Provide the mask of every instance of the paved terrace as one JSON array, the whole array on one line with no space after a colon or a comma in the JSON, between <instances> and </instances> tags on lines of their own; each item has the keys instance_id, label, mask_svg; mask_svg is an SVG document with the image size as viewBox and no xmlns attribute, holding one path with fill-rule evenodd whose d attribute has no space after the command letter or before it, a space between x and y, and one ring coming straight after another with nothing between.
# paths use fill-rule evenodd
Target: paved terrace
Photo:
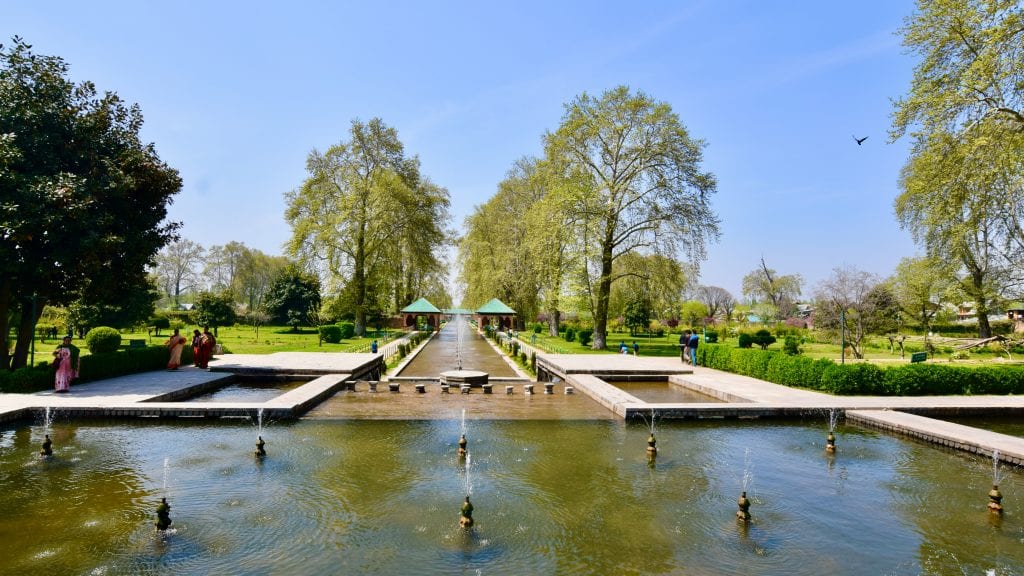
<instances>
[{"instance_id":1,"label":"paved terrace","mask_svg":"<svg viewBox=\"0 0 1024 576\"><path fill-rule=\"evenodd\" d=\"M546 377L557 376L624 419L653 412L662 418L747 418L819 415L830 408L843 412L848 420L983 455L998 451L1003 461L1024 466L1024 439L932 419L924 416L1003 414L1024 414L1024 396L958 396L880 397L836 396L805 390L798 390L742 376L699 367L683 366L678 359L621 355L538 355L538 366ZM68 415L82 417L252 417L262 408L265 416L279 418L296 417L333 394L350 380L377 379L379 354L279 353L268 355L225 355L212 363L210 372L189 367L174 371L155 371L73 386L71 393L0 394L0 421L20 420L49 407ZM264 403L223 402L185 403L173 401L220 387L234 376L227 372L305 375L320 377ZM724 401L720 403L648 404L612 385L607 380L655 380L660 378Z\"/></svg>"},{"instance_id":2,"label":"paved terrace","mask_svg":"<svg viewBox=\"0 0 1024 576\"><path fill-rule=\"evenodd\" d=\"M262 408L266 417L285 418L298 416L339 390L347 380L374 378L378 376L380 354L287 352L264 355L224 355L211 362L209 371L188 367L173 371L155 371L130 375L79 385L72 385L70 393L60 394L50 391L27 394L0 394L0 422L22 419L47 408L57 409L64 415L79 417L252 417ZM217 389L233 379L235 373L250 375L291 375L320 376L301 386L269 401L260 403L226 402L185 403L175 401Z\"/></svg>"},{"instance_id":3,"label":"paved terrace","mask_svg":"<svg viewBox=\"0 0 1024 576\"><path fill-rule=\"evenodd\" d=\"M545 355L538 358L538 374L559 377L624 419L655 413L659 418L680 419L786 417L819 416L830 409L840 411L850 421L914 437L957 449L990 456L997 450L1002 461L1024 466L1024 439L925 417L934 416L1004 415L1024 414L1024 396L921 396L907 397L835 396L818 392L791 388L748 377L705 368L683 365L678 358L637 357L626 355ZM618 380L648 380L658 374L672 383L716 398L723 403L656 404L644 402L607 382Z\"/></svg>"}]
</instances>

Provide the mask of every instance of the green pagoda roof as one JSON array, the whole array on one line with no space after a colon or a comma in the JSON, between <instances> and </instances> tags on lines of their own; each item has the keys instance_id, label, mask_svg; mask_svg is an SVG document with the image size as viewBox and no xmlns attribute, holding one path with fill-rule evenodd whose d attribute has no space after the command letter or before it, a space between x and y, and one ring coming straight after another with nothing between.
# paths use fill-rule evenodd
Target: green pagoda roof
<instances>
[{"instance_id":1,"label":"green pagoda roof","mask_svg":"<svg viewBox=\"0 0 1024 576\"><path fill-rule=\"evenodd\" d=\"M401 310L401 313L433 314L439 314L442 312L425 298L420 298Z\"/></svg>"},{"instance_id":2,"label":"green pagoda roof","mask_svg":"<svg viewBox=\"0 0 1024 576\"><path fill-rule=\"evenodd\" d=\"M476 311L479 314L516 314L516 312L498 299L494 298L485 304Z\"/></svg>"}]
</instances>

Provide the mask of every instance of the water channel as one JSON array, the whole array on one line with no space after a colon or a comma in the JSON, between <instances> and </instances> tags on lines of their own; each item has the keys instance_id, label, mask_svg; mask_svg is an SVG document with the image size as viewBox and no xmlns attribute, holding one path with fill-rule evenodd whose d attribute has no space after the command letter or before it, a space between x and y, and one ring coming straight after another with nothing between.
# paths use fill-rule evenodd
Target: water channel
<instances>
[{"instance_id":1,"label":"water channel","mask_svg":"<svg viewBox=\"0 0 1024 576\"><path fill-rule=\"evenodd\" d=\"M1021 574L1024 570L1024 478L1018 470L1000 470L1006 514L994 517L985 507L994 469L990 460L840 423L837 453L824 452L825 418L796 421L697 421L656 423L659 453L653 462L645 454L646 423L616 421L582 394L533 395L429 394L402 393L340 394L301 420L265 423L268 457L254 459L255 425L247 420L110 421L53 419L0 428L0 572L11 574L537 574L710 574L801 575ZM164 495L171 506L172 528L163 534L153 528L155 506ZM751 524L736 522L736 498L744 488L753 501ZM473 529L459 528L459 507L468 492L475 506ZM377 402L400 407L354 416L339 407ZM46 433L54 440L54 456L40 457L38 448ZM456 441L465 430L471 458L458 458Z\"/></svg>"}]
</instances>

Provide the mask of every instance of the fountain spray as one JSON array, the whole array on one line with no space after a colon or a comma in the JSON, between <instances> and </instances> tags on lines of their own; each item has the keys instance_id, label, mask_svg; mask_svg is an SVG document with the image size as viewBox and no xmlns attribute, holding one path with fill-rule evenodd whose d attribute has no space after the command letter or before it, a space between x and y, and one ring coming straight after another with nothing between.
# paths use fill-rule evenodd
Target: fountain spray
<instances>
[{"instance_id":1,"label":"fountain spray","mask_svg":"<svg viewBox=\"0 0 1024 576\"><path fill-rule=\"evenodd\" d=\"M834 433L838 420L839 412L835 409L830 409L828 417L828 433L826 441L826 451L831 453L836 451L836 443L835 445L836 438Z\"/></svg>"},{"instance_id":2,"label":"fountain spray","mask_svg":"<svg viewBox=\"0 0 1024 576\"><path fill-rule=\"evenodd\" d=\"M737 504L739 509L736 514L738 520L745 523L751 521L751 515L749 511L751 503L747 496L747 489L752 480L752 464L750 458L750 448L745 449L745 463L742 484L742 491L741 495L737 501Z\"/></svg>"},{"instance_id":3,"label":"fountain spray","mask_svg":"<svg viewBox=\"0 0 1024 576\"><path fill-rule=\"evenodd\" d=\"M157 520L155 524L157 529L163 531L167 529L172 522L169 516L170 506L167 501L168 482L169 472L169 458L165 457L164 462L163 495L161 501L156 510Z\"/></svg>"},{"instance_id":4,"label":"fountain spray","mask_svg":"<svg viewBox=\"0 0 1024 576\"><path fill-rule=\"evenodd\" d=\"M999 485L1001 480L1001 474L999 470L999 450L993 450L993 482L992 489L988 492L989 502L987 506L990 511L996 514L1002 514L1003 508L1001 501L1003 497L999 489Z\"/></svg>"}]
</instances>

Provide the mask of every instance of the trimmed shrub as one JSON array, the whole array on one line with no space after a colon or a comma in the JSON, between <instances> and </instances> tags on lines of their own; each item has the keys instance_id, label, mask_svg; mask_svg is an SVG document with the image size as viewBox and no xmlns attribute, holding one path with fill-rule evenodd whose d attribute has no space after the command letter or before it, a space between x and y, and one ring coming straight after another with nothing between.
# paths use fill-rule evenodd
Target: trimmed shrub
<instances>
[{"instance_id":1,"label":"trimmed shrub","mask_svg":"<svg viewBox=\"0 0 1024 576\"><path fill-rule=\"evenodd\" d=\"M115 328L101 326L92 329L85 335L85 343L90 352L94 354L113 352L119 348L121 341L121 335Z\"/></svg>"},{"instance_id":2,"label":"trimmed shrub","mask_svg":"<svg viewBox=\"0 0 1024 576\"><path fill-rule=\"evenodd\" d=\"M587 346L590 344L593 332L593 329L581 329L577 335L577 339L582 346Z\"/></svg>"},{"instance_id":3,"label":"trimmed shrub","mask_svg":"<svg viewBox=\"0 0 1024 576\"><path fill-rule=\"evenodd\" d=\"M54 384L54 372L48 362L40 362L35 366L28 366L11 371L0 370L0 392L9 393L29 393L52 388Z\"/></svg>"},{"instance_id":4,"label":"trimmed shrub","mask_svg":"<svg viewBox=\"0 0 1024 576\"><path fill-rule=\"evenodd\" d=\"M822 389L827 392L838 395L873 394L882 394L884 390L884 377L883 370L876 365L868 363L833 364L822 373Z\"/></svg>"},{"instance_id":5,"label":"trimmed shrub","mask_svg":"<svg viewBox=\"0 0 1024 576\"><path fill-rule=\"evenodd\" d=\"M750 333L742 332L738 336L738 344L739 348L747 349L751 348L754 342L753 337Z\"/></svg>"},{"instance_id":6,"label":"trimmed shrub","mask_svg":"<svg viewBox=\"0 0 1024 576\"><path fill-rule=\"evenodd\" d=\"M350 339L354 336L355 332L355 328L353 323L349 322L342 322L337 324L338 328L340 329L341 339Z\"/></svg>"},{"instance_id":7,"label":"trimmed shrub","mask_svg":"<svg viewBox=\"0 0 1024 576\"><path fill-rule=\"evenodd\" d=\"M533 333L538 334L542 333L542 325L539 323L535 323L533 326Z\"/></svg>"},{"instance_id":8,"label":"trimmed shrub","mask_svg":"<svg viewBox=\"0 0 1024 576\"><path fill-rule=\"evenodd\" d=\"M566 328L564 339L568 342L574 342L576 338L576 333L575 329L571 328Z\"/></svg>"},{"instance_id":9,"label":"trimmed shrub","mask_svg":"<svg viewBox=\"0 0 1024 576\"><path fill-rule=\"evenodd\" d=\"M705 343L717 343L719 334L717 330L707 330L705 334ZM699 351L699 346L698 349Z\"/></svg>"},{"instance_id":10,"label":"trimmed shrub","mask_svg":"<svg viewBox=\"0 0 1024 576\"><path fill-rule=\"evenodd\" d=\"M800 340L797 336L791 335L787 335L784 340L783 351L785 354L793 356L803 353L800 347Z\"/></svg>"},{"instance_id":11,"label":"trimmed shrub","mask_svg":"<svg viewBox=\"0 0 1024 576\"><path fill-rule=\"evenodd\" d=\"M762 350L766 350L769 345L776 342L776 338L766 329L759 330L753 335L752 342L760 346Z\"/></svg>"},{"instance_id":12,"label":"trimmed shrub","mask_svg":"<svg viewBox=\"0 0 1024 576\"><path fill-rule=\"evenodd\" d=\"M319 327L319 334L321 339L325 342L333 344L339 343L342 339L342 328L338 325L325 325Z\"/></svg>"}]
</instances>

